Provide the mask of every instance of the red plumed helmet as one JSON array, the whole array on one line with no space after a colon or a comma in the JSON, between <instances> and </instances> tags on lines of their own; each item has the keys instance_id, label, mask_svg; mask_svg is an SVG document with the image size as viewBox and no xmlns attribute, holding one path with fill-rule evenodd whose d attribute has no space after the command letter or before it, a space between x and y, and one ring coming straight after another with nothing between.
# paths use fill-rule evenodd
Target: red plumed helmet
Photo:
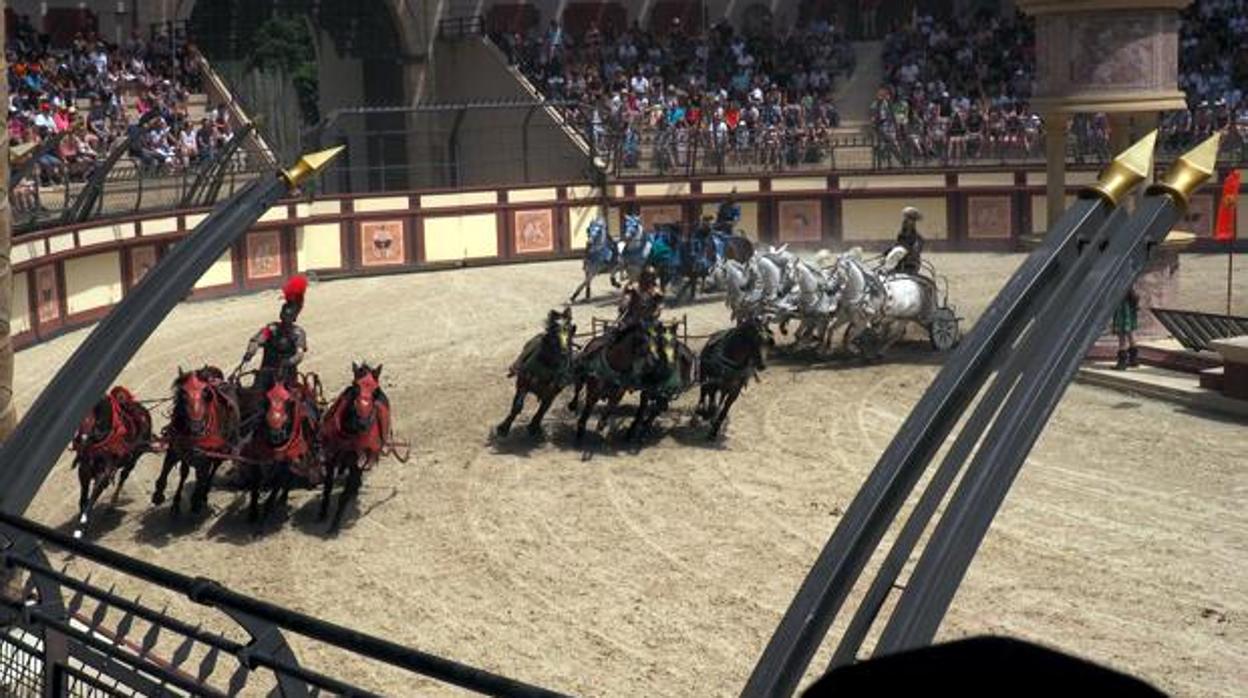
<instances>
[{"instance_id":1,"label":"red plumed helmet","mask_svg":"<svg viewBox=\"0 0 1248 698\"><path fill-rule=\"evenodd\" d=\"M308 281L305 275L299 274L289 279L283 287L283 293L286 301L297 305L302 306L303 302L303 298L308 285Z\"/></svg>"}]
</instances>

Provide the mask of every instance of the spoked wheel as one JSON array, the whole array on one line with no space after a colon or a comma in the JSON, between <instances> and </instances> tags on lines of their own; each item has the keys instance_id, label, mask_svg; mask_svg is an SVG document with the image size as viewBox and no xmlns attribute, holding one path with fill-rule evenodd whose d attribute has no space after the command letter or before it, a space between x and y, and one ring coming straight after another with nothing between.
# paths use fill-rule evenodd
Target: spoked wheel
<instances>
[{"instance_id":1,"label":"spoked wheel","mask_svg":"<svg viewBox=\"0 0 1248 698\"><path fill-rule=\"evenodd\" d=\"M933 311L928 327L931 344L935 350L943 352L952 349L960 341L960 333L958 319L950 307L939 307Z\"/></svg>"}]
</instances>

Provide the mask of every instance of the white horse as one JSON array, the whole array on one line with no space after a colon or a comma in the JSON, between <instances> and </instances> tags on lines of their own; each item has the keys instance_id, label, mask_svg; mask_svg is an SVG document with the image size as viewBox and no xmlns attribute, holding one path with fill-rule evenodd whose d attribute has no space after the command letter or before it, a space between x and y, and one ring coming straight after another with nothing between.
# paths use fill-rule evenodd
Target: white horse
<instances>
[{"instance_id":1,"label":"white horse","mask_svg":"<svg viewBox=\"0 0 1248 698\"><path fill-rule=\"evenodd\" d=\"M724 288L726 292L725 303L729 308L734 322L740 317L746 317L747 309L751 304L750 297L751 274L749 270L739 262L732 260L725 260L714 268L712 275L717 286Z\"/></svg>"},{"instance_id":2,"label":"white horse","mask_svg":"<svg viewBox=\"0 0 1248 698\"><path fill-rule=\"evenodd\" d=\"M881 278L865 266L859 256L848 254L837 260L837 270L844 280L842 298L848 314L849 326L845 338L846 349L857 349L868 356L878 356L885 349L904 335L904 322L911 321L921 323L931 314L934 297L929 286L918 278L907 275L898 275Z\"/></svg>"},{"instance_id":3,"label":"white horse","mask_svg":"<svg viewBox=\"0 0 1248 698\"><path fill-rule=\"evenodd\" d=\"M782 305L782 332L786 320L796 316L800 322L794 338L798 342L816 337L824 347L829 345L832 331L849 320L846 307L841 301L842 278L834 271L829 272L819 269L804 261L798 260L792 267L794 286Z\"/></svg>"}]
</instances>

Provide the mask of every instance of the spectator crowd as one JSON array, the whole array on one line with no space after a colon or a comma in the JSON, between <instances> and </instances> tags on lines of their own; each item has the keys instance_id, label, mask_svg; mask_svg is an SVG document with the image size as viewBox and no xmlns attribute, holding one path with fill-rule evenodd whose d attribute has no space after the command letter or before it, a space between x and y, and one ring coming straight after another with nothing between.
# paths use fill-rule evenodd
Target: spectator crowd
<instances>
[{"instance_id":1,"label":"spectator crowd","mask_svg":"<svg viewBox=\"0 0 1248 698\"><path fill-rule=\"evenodd\" d=\"M498 35L493 38L546 98L563 102L566 118L578 127L615 169L638 167L646 147L655 167L661 171L685 166L697 158L714 168L729 164L752 164L776 169L824 159L829 130L839 124L839 116L831 98L837 80L852 70L853 51L841 32L827 22L816 22L797 31L782 33L765 26L746 35L721 22L704 33L686 32L677 21L667 32L644 31L637 24L615 36L592 26L581 36L573 37L553 21L544 33Z\"/></svg>"},{"instance_id":2,"label":"spectator crowd","mask_svg":"<svg viewBox=\"0 0 1248 698\"><path fill-rule=\"evenodd\" d=\"M27 18L22 17L11 30L7 50L9 101L8 138L14 161L33 156L36 160L28 175L14 189L14 204L20 209L38 206L34 198L35 184L57 184L85 179L117 143L127 135L134 137L128 154L144 172L173 172L190 168L211 155L232 136L224 106L209 111L195 123L188 110L189 94L201 90L201 80L191 46L174 44L165 36L146 42L136 34L121 45L112 45L91 34L77 34L68 48L53 49L47 36L37 33Z\"/></svg>"},{"instance_id":3,"label":"spectator crowd","mask_svg":"<svg viewBox=\"0 0 1248 698\"><path fill-rule=\"evenodd\" d=\"M826 162L834 144L830 135L841 119L831 98L837 81L853 70L854 54L842 31L827 21L814 21L788 31L752 28L744 34L722 23L703 33L686 32L677 24L661 34L634 26L614 35L592 27L575 37L554 21L542 32L494 35L494 40L546 98L561 102L566 116L617 171L637 167L645 158L660 172L693 164L713 170L743 165L775 170ZM885 37L882 56L884 80L867 114L877 166L956 163L973 160L1043 157L1045 124L1030 103L1036 65L1034 20L1015 10L1010 14L987 9L942 21L923 14ZM1163 148L1180 151L1220 129L1225 132L1224 150L1248 157L1248 0L1198 0L1182 11L1179 87L1188 95L1188 109L1162 113L1159 123ZM1105 113L1074 116L1067 124L1076 161L1109 158L1110 125Z\"/></svg>"},{"instance_id":4,"label":"spectator crowd","mask_svg":"<svg viewBox=\"0 0 1248 698\"><path fill-rule=\"evenodd\" d=\"M1033 21L1017 10L1011 17L984 11L945 24L925 15L885 40L884 67L886 80L871 108L870 121L883 164L923 161L956 162L968 159L1040 156L1044 123L1028 102L1034 77L1035 41ZM1188 108L1162 113L1159 122L1163 147L1173 151L1186 149L1220 129L1225 133L1223 149L1248 158L1248 46L1248 0L1198 0L1182 12L1179 86L1188 96ZM1109 158L1109 120L1106 114L1079 114L1067 123L1076 160Z\"/></svg>"}]
</instances>

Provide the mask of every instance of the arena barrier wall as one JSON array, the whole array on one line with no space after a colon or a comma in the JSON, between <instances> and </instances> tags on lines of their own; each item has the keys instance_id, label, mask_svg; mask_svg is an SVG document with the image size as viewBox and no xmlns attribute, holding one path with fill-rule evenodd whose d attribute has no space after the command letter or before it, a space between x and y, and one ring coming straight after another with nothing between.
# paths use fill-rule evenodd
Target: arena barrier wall
<instances>
[{"instance_id":1,"label":"arena barrier wall","mask_svg":"<svg viewBox=\"0 0 1248 698\"><path fill-rule=\"evenodd\" d=\"M744 217L739 226L749 236L765 243L840 250L856 245L881 250L895 234L902 206L917 205L925 216L920 228L934 250L1018 251L1024 238L1047 228L1044 173L1019 169L896 174L808 175L663 180L608 184L605 189L585 184L459 191L428 191L289 200L274 207L197 282L192 298L210 298L277 287L290 274L309 271L322 278L441 269L483 264L516 263L575 257L585 245L585 227L606 208L610 231L618 236L623 211L635 206L647 224L668 221L694 223L735 190ZM208 215L202 208L48 229L20 236L13 241L14 293L12 331L18 349L96 321L140 282L146 270ZM1198 235L1193 253L1226 249L1210 239L1223 175L1194 195L1182 227ZM1096 176L1092 169L1069 172L1068 197ZM1248 205L1238 209L1239 251L1248 251Z\"/></svg>"}]
</instances>

